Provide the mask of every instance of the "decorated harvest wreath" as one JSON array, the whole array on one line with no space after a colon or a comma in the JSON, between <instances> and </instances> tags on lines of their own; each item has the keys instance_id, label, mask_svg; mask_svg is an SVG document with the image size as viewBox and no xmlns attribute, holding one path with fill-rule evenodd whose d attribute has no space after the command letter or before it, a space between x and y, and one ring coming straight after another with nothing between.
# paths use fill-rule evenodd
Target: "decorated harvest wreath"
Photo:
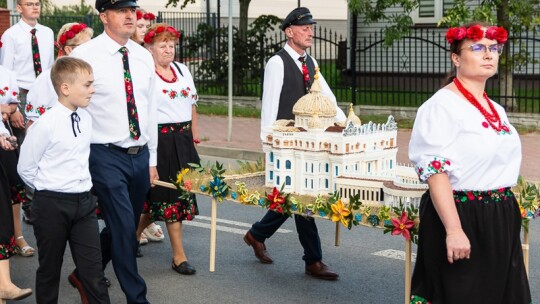
<instances>
[{"instance_id":1,"label":"decorated harvest wreath","mask_svg":"<svg viewBox=\"0 0 540 304\"><path fill-rule=\"evenodd\" d=\"M226 199L232 200L245 205L254 205L280 213L289 215L296 214L307 216L326 218L334 222L339 222L350 230L354 226L363 225L384 228L384 233L390 233L394 235L401 235L406 239L416 243L418 230L419 220L418 208L411 206L406 207L402 204L398 207L364 205L360 200L358 195L350 197L347 201L342 200L337 192L330 193L326 196L308 197L304 196L298 197L275 187L268 191L258 188L260 190L249 190L244 177L251 174L242 174L235 176L225 176L225 171L222 164L217 162L208 168L197 164L190 164L193 170L185 169L178 173L177 178L173 182L180 193L180 198L188 197L190 193L200 193L208 195L221 202ZM528 229L529 220L540 216L540 194L537 186L526 182L520 177L516 191L521 212L523 228ZM226 180L236 180L233 186L228 185Z\"/></svg>"}]
</instances>

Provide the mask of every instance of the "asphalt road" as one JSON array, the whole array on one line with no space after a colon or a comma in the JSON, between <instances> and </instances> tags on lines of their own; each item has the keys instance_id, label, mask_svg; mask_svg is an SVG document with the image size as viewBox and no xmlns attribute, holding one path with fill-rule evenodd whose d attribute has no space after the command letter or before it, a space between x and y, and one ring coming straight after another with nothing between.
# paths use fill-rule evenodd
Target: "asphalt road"
<instances>
[{"instance_id":1,"label":"asphalt road","mask_svg":"<svg viewBox=\"0 0 540 304\"><path fill-rule=\"evenodd\" d=\"M261 208L244 206L226 201L218 206L218 218L226 221L218 222L216 270L212 274L209 270L210 199L205 196L198 196L201 216L184 226L184 243L190 263L196 267L198 273L193 276L183 276L171 270L171 254L169 242L153 243L143 247L144 257L138 259L139 270L148 285L148 299L153 303L353 303L404 303L404 262L393 258L378 256L373 253L391 249L404 250L404 239L400 236L384 235L381 229L358 226L351 230L341 229L341 246L334 247L335 224L324 220L317 220L323 248L324 261L340 274L340 280L333 282L317 280L305 275L301 249L292 218L281 227L285 230L278 232L265 243L275 262L270 265L263 265L253 256L252 249L243 242L242 236L252 223L260 219L265 211ZM540 221L531 221L531 265L530 280L534 303L540 299L540 253ZM38 262L37 257L26 258L17 256L10 259L12 280L21 287L33 286ZM74 267L68 249L65 256L60 289L60 303L80 303L77 292L67 282L67 276ZM105 273L114 283L109 290L112 303L126 303L110 264ZM31 245L35 244L31 226L23 224L26 237ZM17 303L35 303L34 299L30 298Z\"/></svg>"}]
</instances>

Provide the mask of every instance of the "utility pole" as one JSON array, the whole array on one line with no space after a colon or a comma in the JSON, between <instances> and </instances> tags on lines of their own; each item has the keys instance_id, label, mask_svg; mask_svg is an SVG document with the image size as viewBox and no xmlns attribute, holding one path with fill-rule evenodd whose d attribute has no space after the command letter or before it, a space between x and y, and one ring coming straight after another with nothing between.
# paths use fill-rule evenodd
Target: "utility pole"
<instances>
[{"instance_id":1,"label":"utility pole","mask_svg":"<svg viewBox=\"0 0 540 304\"><path fill-rule=\"evenodd\" d=\"M298 3L297 7L301 7L301 0L298 0Z\"/></svg>"}]
</instances>

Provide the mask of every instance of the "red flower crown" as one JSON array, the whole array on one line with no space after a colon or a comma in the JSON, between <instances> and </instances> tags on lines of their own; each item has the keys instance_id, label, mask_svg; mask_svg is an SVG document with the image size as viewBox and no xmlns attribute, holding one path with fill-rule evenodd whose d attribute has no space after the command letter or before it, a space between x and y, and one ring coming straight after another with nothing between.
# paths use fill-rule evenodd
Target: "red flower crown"
<instances>
[{"instance_id":1,"label":"red flower crown","mask_svg":"<svg viewBox=\"0 0 540 304\"><path fill-rule=\"evenodd\" d=\"M171 33L175 35L178 39L180 38L180 34L174 27L170 26L159 26L154 30L150 30L152 31L147 32L144 38L144 43L149 44L151 44L157 35L166 31Z\"/></svg>"},{"instance_id":2,"label":"red flower crown","mask_svg":"<svg viewBox=\"0 0 540 304\"><path fill-rule=\"evenodd\" d=\"M499 44L503 44L507 41L508 33L503 27L491 26L487 28L483 27L479 25L473 25L468 28L462 27L455 27L449 28L446 34L446 39L450 44L456 41L462 40L466 38L475 41L477 41L485 37L489 39L496 40Z\"/></svg>"},{"instance_id":3,"label":"red flower crown","mask_svg":"<svg viewBox=\"0 0 540 304\"><path fill-rule=\"evenodd\" d=\"M78 23L73 25L61 35L58 39L58 43L60 47L60 48L66 45L67 40L74 38L75 36L88 27L86 24L82 23Z\"/></svg>"},{"instance_id":4,"label":"red flower crown","mask_svg":"<svg viewBox=\"0 0 540 304\"><path fill-rule=\"evenodd\" d=\"M143 19L147 20L152 21L156 19L156 16L152 13L143 13L141 10L137 10L136 12L137 20Z\"/></svg>"}]
</instances>

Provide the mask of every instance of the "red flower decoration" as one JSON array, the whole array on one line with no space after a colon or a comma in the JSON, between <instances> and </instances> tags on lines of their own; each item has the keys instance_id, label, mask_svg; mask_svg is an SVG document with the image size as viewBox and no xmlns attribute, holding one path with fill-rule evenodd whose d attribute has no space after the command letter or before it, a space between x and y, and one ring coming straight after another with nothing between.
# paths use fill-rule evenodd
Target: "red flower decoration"
<instances>
[{"instance_id":1,"label":"red flower decoration","mask_svg":"<svg viewBox=\"0 0 540 304\"><path fill-rule=\"evenodd\" d=\"M507 133L511 132L510 131L508 127L506 126L502 126L502 130L506 132Z\"/></svg>"},{"instance_id":2,"label":"red flower decoration","mask_svg":"<svg viewBox=\"0 0 540 304\"><path fill-rule=\"evenodd\" d=\"M146 20L152 21L156 19L156 16L152 13L146 13L141 17L144 18ZM140 19L139 17L138 19Z\"/></svg>"},{"instance_id":3,"label":"red flower decoration","mask_svg":"<svg viewBox=\"0 0 540 304\"><path fill-rule=\"evenodd\" d=\"M446 34L446 39L448 42L449 43L453 43L454 41L458 41L464 39L467 33L467 30L463 27L455 27L448 29L448 30Z\"/></svg>"},{"instance_id":4,"label":"red flower decoration","mask_svg":"<svg viewBox=\"0 0 540 304\"><path fill-rule=\"evenodd\" d=\"M184 186L186 190L190 192L192 189L192 182L190 181L184 181Z\"/></svg>"},{"instance_id":5,"label":"red flower decoration","mask_svg":"<svg viewBox=\"0 0 540 304\"><path fill-rule=\"evenodd\" d=\"M69 30L65 33L67 38L68 39L72 39L75 35L73 31Z\"/></svg>"},{"instance_id":6,"label":"red flower decoration","mask_svg":"<svg viewBox=\"0 0 540 304\"><path fill-rule=\"evenodd\" d=\"M37 107L39 108L37 109L40 115L44 114L46 111L46 110L43 106L39 106L41 107Z\"/></svg>"},{"instance_id":7,"label":"red flower decoration","mask_svg":"<svg viewBox=\"0 0 540 304\"><path fill-rule=\"evenodd\" d=\"M473 193L469 191L469 192L466 193L467 196L470 201L471 199L471 201L475 199L473 198L475 198Z\"/></svg>"},{"instance_id":8,"label":"red flower decoration","mask_svg":"<svg viewBox=\"0 0 540 304\"><path fill-rule=\"evenodd\" d=\"M187 97L188 96L188 92L186 90L182 90L181 93L183 97Z\"/></svg>"},{"instance_id":9,"label":"red flower decoration","mask_svg":"<svg viewBox=\"0 0 540 304\"><path fill-rule=\"evenodd\" d=\"M164 210L164 216L166 219L170 219L172 214L172 212L170 208L168 208Z\"/></svg>"},{"instance_id":10,"label":"red flower decoration","mask_svg":"<svg viewBox=\"0 0 540 304\"><path fill-rule=\"evenodd\" d=\"M484 121L483 123L482 121L482 125L484 128L488 128L489 127L488 123Z\"/></svg>"},{"instance_id":11,"label":"red flower decoration","mask_svg":"<svg viewBox=\"0 0 540 304\"><path fill-rule=\"evenodd\" d=\"M4 90L6 90L6 91L10 89L6 86L5 88L4 86Z\"/></svg>"},{"instance_id":12,"label":"red flower decoration","mask_svg":"<svg viewBox=\"0 0 540 304\"><path fill-rule=\"evenodd\" d=\"M503 44L507 41L508 36L508 32L502 27L492 26L486 30L485 37L489 39L496 40L498 43Z\"/></svg>"},{"instance_id":13,"label":"red flower decoration","mask_svg":"<svg viewBox=\"0 0 540 304\"><path fill-rule=\"evenodd\" d=\"M267 195L267 199L270 201L270 205L269 209L274 210L279 213L282 213L282 206L285 202L285 200L283 196L281 196L280 191L275 187L274 186L272 193Z\"/></svg>"},{"instance_id":14,"label":"red flower decoration","mask_svg":"<svg viewBox=\"0 0 540 304\"><path fill-rule=\"evenodd\" d=\"M391 221L394 227L394 228L391 233L393 235L397 235L401 234L406 240L410 240L411 239L410 228L411 230L414 226L414 221L408 219L408 217L407 212L404 211L401 216L399 220L395 218L392 218Z\"/></svg>"},{"instance_id":15,"label":"red flower decoration","mask_svg":"<svg viewBox=\"0 0 540 304\"><path fill-rule=\"evenodd\" d=\"M441 164L440 161L436 160L433 160L435 161L431 161L433 162L431 163L434 169L439 170L441 168Z\"/></svg>"},{"instance_id":16,"label":"red flower decoration","mask_svg":"<svg viewBox=\"0 0 540 304\"><path fill-rule=\"evenodd\" d=\"M165 126L163 126L160 131L160 133L167 134L165 133L169 133L169 129Z\"/></svg>"},{"instance_id":17,"label":"red flower decoration","mask_svg":"<svg viewBox=\"0 0 540 304\"><path fill-rule=\"evenodd\" d=\"M174 27L170 26L164 27L166 26L158 26L156 29L148 32L147 33L144 38L144 42L148 44L151 44L156 36L164 32L169 32L173 34L178 38L180 38L180 34Z\"/></svg>"},{"instance_id":18,"label":"red flower decoration","mask_svg":"<svg viewBox=\"0 0 540 304\"><path fill-rule=\"evenodd\" d=\"M480 25L473 25L467 29L467 38L473 40L473 41L477 41L483 38L484 36L484 31Z\"/></svg>"},{"instance_id":19,"label":"red flower decoration","mask_svg":"<svg viewBox=\"0 0 540 304\"><path fill-rule=\"evenodd\" d=\"M163 26L158 26L160 27L157 27L156 31L157 33L161 33L165 31L167 29Z\"/></svg>"},{"instance_id":20,"label":"red flower decoration","mask_svg":"<svg viewBox=\"0 0 540 304\"><path fill-rule=\"evenodd\" d=\"M69 28L58 38L58 42L60 45L60 47L65 46L67 42L67 40L75 38L80 32L87 28L87 25L83 23L78 23L73 25Z\"/></svg>"},{"instance_id":21,"label":"red flower decoration","mask_svg":"<svg viewBox=\"0 0 540 304\"><path fill-rule=\"evenodd\" d=\"M26 111L29 112L33 109L33 108L32 104L27 104L26 107Z\"/></svg>"},{"instance_id":22,"label":"red flower decoration","mask_svg":"<svg viewBox=\"0 0 540 304\"><path fill-rule=\"evenodd\" d=\"M141 20L139 19L143 18L143 12L140 10L136 10L136 14L137 20Z\"/></svg>"}]
</instances>

